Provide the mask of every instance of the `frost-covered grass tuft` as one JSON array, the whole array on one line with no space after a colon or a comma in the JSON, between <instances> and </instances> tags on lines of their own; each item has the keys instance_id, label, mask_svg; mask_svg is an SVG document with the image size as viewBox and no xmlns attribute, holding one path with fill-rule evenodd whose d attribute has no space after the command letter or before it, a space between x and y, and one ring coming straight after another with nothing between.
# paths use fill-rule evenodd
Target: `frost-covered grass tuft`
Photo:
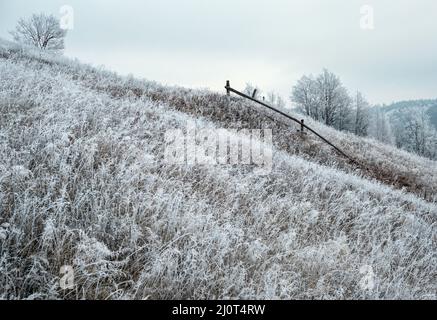
<instances>
[{"instance_id":1,"label":"frost-covered grass tuft","mask_svg":"<svg viewBox=\"0 0 437 320\"><path fill-rule=\"evenodd\" d=\"M426 200L413 188L402 189L389 177L385 182L358 170L334 153L313 140L303 141L286 131L286 126L250 112L253 107L236 98L229 106L223 96L202 91L162 87L155 83L125 78L64 59L18 49L9 43L0 45L0 298L13 299L147 299L235 298L256 299L288 298L353 299L436 299L437 286L436 223L437 206L435 202L436 175L435 163L368 140L346 136L316 123L312 124L352 152L375 147L361 156L367 163L381 165L395 177L413 171L412 181L421 183L434 193ZM196 119L201 126L213 128L274 128L274 165L270 175L255 174L253 167L205 166L179 166L162 163L165 130L184 127L187 121ZM69 264L74 268L74 289L60 289L60 267ZM374 284L370 290L362 287L363 271L371 268Z\"/></svg>"}]
</instances>

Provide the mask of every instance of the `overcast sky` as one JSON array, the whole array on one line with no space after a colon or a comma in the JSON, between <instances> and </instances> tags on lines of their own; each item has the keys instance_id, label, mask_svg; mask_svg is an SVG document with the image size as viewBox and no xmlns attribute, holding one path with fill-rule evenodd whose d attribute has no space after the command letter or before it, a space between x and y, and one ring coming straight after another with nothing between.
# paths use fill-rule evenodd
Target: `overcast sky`
<instances>
[{"instance_id":1,"label":"overcast sky","mask_svg":"<svg viewBox=\"0 0 437 320\"><path fill-rule=\"evenodd\" d=\"M207 87L213 90L221 90L227 78L234 87L243 89L246 82L251 82L266 90L275 90L288 99L291 88L303 74L317 74L325 67L339 75L346 87L352 92L360 89L372 103L388 103L399 100L437 97L437 0L376 0L372 1L350 0L109 0L33 0L0 0L0 37L11 39L7 31L13 29L17 18L39 12L53 13L60 17L59 9L64 5L70 5L74 10L74 29L68 33L65 54L96 65L103 65L122 74L129 74L163 83L194 87ZM364 5L371 5L374 10L374 30L363 30L360 26L360 8Z\"/></svg>"}]
</instances>

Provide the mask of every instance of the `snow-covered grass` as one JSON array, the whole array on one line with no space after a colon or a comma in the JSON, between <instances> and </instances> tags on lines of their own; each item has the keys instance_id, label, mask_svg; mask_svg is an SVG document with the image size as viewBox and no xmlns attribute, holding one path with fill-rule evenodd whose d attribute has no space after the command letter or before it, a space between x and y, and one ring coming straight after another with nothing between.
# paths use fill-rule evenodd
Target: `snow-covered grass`
<instances>
[{"instance_id":1,"label":"snow-covered grass","mask_svg":"<svg viewBox=\"0 0 437 320\"><path fill-rule=\"evenodd\" d=\"M373 179L309 136L306 141L289 132L286 125L268 118L273 116L238 99L228 104L225 97L205 91L163 87L155 83L122 77L68 60L16 49L14 45L1 43L0 52L0 298L136 299L217 298L321 298L325 299L408 298L436 299L437 286L436 225L437 204L420 198L420 194ZM253 166L181 166L165 164L162 160L165 130L185 127L186 122L196 119L198 125L212 128L272 128L274 133L274 167L269 175L256 174ZM316 123L311 123L357 157L359 149L368 163L380 163L395 175L416 170L417 177L431 190L436 190L436 169L431 162L374 142L344 135ZM64 290L59 287L60 269L64 264L74 266L75 290ZM363 267L373 269L374 286L367 290L361 284Z\"/></svg>"}]
</instances>

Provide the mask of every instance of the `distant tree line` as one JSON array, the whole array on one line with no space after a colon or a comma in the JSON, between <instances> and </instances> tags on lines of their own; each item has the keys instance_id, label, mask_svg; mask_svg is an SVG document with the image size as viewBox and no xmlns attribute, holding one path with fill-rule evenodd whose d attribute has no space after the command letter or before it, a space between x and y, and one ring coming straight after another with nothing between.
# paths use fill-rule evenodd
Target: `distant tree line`
<instances>
[{"instance_id":1,"label":"distant tree line","mask_svg":"<svg viewBox=\"0 0 437 320\"><path fill-rule=\"evenodd\" d=\"M273 91L263 92L259 87L254 85L250 83L247 83L245 88L242 92L250 96L259 100L264 101L269 104L278 108L282 109L286 107L286 104L282 97L277 93Z\"/></svg>"},{"instance_id":2,"label":"distant tree line","mask_svg":"<svg viewBox=\"0 0 437 320\"><path fill-rule=\"evenodd\" d=\"M348 131L360 136L370 136L380 141L432 159L437 159L437 130L432 124L434 113L428 113L426 105L430 101L416 101L417 108L408 107L407 101L395 104L386 110L380 107L370 105L362 93L358 91L354 94L350 95L337 76L325 68L319 76L304 75L291 90L291 101L298 111L318 121L342 131Z\"/></svg>"}]
</instances>

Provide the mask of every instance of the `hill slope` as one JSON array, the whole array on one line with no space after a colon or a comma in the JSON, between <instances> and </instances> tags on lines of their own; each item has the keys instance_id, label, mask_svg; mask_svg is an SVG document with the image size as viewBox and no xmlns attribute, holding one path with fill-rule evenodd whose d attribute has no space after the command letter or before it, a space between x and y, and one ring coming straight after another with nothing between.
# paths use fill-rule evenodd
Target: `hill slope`
<instances>
[{"instance_id":1,"label":"hill slope","mask_svg":"<svg viewBox=\"0 0 437 320\"><path fill-rule=\"evenodd\" d=\"M54 58L3 42L0 46L0 229L0 298L155 298L299 298L436 298L436 206L437 172L436 163L375 142L340 133L316 123L308 122L367 165L371 171L356 167L310 136L303 140L290 129L290 124L240 99L233 99L229 104L225 96L209 92L165 87L152 82L125 78L62 58ZM181 166L165 164L162 160L165 131L175 128L185 128L187 121L194 121L202 128L273 128L274 163L270 175L258 175L253 166ZM75 278L75 290L63 290L58 287L62 265L73 265ZM362 284L364 271L371 269L374 286L366 290Z\"/></svg>"}]
</instances>

